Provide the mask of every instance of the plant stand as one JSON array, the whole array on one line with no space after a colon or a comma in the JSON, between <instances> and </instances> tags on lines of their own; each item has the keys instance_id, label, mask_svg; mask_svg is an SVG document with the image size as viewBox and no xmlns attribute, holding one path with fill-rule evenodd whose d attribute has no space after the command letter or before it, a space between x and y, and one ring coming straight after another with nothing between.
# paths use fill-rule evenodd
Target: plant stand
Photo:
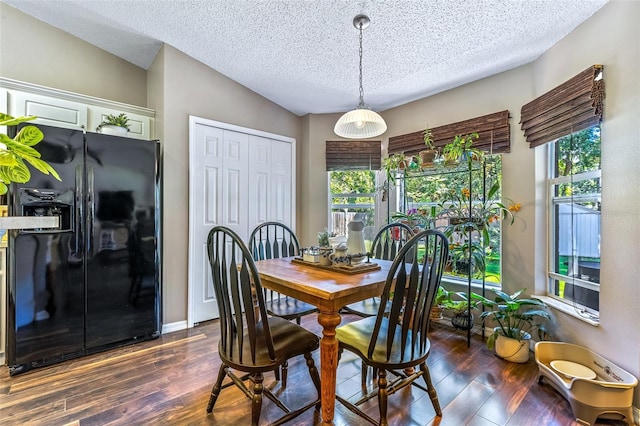
<instances>
[{"instance_id":1,"label":"plant stand","mask_svg":"<svg viewBox=\"0 0 640 426\"><path fill-rule=\"evenodd\" d=\"M440 165L417 172L413 172L409 175L405 172L396 175L396 180L399 181L399 194L400 198L399 202L400 210L405 212L409 209L407 198L405 195L406 181L412 179L455 174L460 175L465 175L471 192L473 177L473 171L480 171L482 174L482 199L486 198L486 189L487 169L486 160L481 161L466 161L456 164L453 168L446 165ZM473 268L468 268L466 272L467 282L467 296L470 301L471 298L471 292L473 276ZM468 216L459 218L462 223L473 222L471 202L472 203L473 195L470 191L469 196ZM467 346L470 347L471 343L471 331L473 324L472 321L470 325L463 328L467 330ZM485 290L486 278L484 273L482 279L482 296L485 296ZM470 249L466 261L468 265L472 265L472 254ZM483 249L488 243L488 241L484 241L481 234ZM387 220L390 221L391 217L388 210L387 215ZM469 308L466 313L471 316L471 309ZM484 327L482 327L482 336L484 339ZM456 221L455 217L449 220Z\"/></svg>"}]
</instances>

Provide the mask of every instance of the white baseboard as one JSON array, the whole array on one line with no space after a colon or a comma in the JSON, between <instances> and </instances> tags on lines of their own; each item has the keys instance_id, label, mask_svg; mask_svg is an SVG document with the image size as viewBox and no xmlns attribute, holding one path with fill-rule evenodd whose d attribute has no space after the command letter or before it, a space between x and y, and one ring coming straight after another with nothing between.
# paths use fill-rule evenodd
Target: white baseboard
<instances>
[{"instance_id":1,"label":"white baseboard","mask_svg":"<svg viewBox=\"0 0 640 426\"><path fill-rule=\"evenodd\" d=\"M162 334L164 334L176 331L187 329L187 322L188 321L184 320L183 321L173 322L174 323L163 324L162 330Z\"/></svg>"}]
</instances>

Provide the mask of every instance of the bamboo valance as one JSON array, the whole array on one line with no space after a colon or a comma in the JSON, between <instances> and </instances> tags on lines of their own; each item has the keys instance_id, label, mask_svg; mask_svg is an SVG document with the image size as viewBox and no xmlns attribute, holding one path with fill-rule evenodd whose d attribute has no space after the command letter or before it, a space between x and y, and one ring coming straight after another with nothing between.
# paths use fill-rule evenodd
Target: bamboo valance
<instances>
[{"instance_id":1,"label":"bamboo valance","mask_svg":"<svg viewBox=\"0 0 640 426\"><path fill-rule=\"evenodd\" d=\"M478 132L479 138L473 142L474 147L490 153L510 153L510 139L509 110L498 112L462 121L432 128L431 131L435 147L441 149L445 145L453 140L456 135L466 135ZM407 155L413 155L425 149L423 130L403 135L389 137L388 155L401 152Z\"/></svg>"},{"instance_id":2,"label":"bamboo valance","mask_svg":"<svg viewBox=\"0 0 640 426\"><path fill-rule=\"evenodd\" d=\"M523 106L521 110L521 127L531 148L550 142L567 135L593 126L600 123L603 117L603 108L605 93L602 65L593 65L569 80Z\"/></svg>"},{"instance_id":3,"label":"bamboo valance","mask_svg":"<svg viewBox=\"0 0 640 426\"><path fill-rule=\"evenodd\" d=\"M381 140L373 141L368 140L366 141L326 141L326 171L349 170L379 170L381 167Z\"/></svg>"}]
</instances>

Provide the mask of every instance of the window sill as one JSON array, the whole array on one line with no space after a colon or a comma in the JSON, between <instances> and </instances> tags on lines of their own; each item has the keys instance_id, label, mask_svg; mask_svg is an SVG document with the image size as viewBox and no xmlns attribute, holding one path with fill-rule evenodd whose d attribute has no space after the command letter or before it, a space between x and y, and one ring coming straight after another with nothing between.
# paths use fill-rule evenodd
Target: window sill
<instances>
[{"instance_id":1,"label":"window sill","mask_svg":"<svg viewBox=\"0 0 640 426\"><path fill-rule=\"evenodd\" d=\"M585 322L590 325L595 326L599 326L599 320L591 317L581 315L574 307L566 303L557 300L553 298L548 296L536 295L532 295L531 297L542 301L548 306L567 315L571 316Z\"/></svg>"}]
</instances>

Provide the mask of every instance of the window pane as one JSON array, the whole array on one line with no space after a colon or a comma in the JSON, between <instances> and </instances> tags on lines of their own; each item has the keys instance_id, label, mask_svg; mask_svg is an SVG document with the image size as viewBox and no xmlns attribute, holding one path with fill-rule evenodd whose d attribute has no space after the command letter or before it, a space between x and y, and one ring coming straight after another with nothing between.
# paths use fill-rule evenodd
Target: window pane
<instances>
[{"instance_id":1,"label":"window pane","mask_svg":"<svg viewBox=\"0 0 640 426\"><path fill-rule=\"evenodd\" d=\"M336 171L330 172L330 196L331 201L329 230L336 236L347 236L347 224L355 220L362 221L365 226L364 234L367 241L369 234L375 235L375 185L376 171L360 171Z\"/></svg>"},{"instance_id":2,"label":"window pane","mask_svg":"<svg viewBox=\"0 0 640 426\"><path fill-rule=\"evenodd\" d=\"M550 242L549 293L569 302L573 302L596 311L599 309L600 272L601 185L600 172L600 130L598 126L558 139L550 148L551 160L549 193L552 206Z\"/></svg>"},{"instance_id":3,"label":"window pane","mask_svg":"<svg viewBox=\"0 0 640 426\"><path fill-rule=\"evenodd\" d=\"M587 171L600 170L600 128L596 126L559 139L555 143L556 147L555 170L553 177L575 175Z\"/></svg>"}]
</instances>

